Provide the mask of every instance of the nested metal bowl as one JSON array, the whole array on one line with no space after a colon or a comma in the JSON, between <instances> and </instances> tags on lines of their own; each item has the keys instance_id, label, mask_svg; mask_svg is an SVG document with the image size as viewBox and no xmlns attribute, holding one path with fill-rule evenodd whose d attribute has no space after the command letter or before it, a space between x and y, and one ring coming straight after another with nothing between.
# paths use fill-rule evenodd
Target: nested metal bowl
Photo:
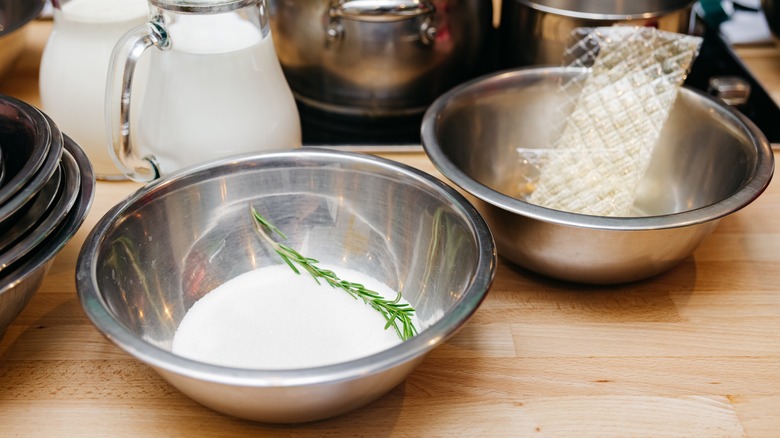
<instances>
[{"instance_id":1,"label":"nested metal bowl","mask_svg":"<svg viewBox=\"0 0 780 438\"><path fill-rule=\"evenodd\" d=\"M24 308L37 291L42 283L57 254L77 232L86 217L92 202L95 182L91 166L85 154L72 140L65 137L65 150L75 160L79 184L75 189L77 193L75 202L54 230L47 237L37 240L34 247L7 269L0 273L0 337L7 328ZM73 168L69 167L68 172L73 172Z\"/></svg>"},{"instance_id":2,"label":"nested metal bowl","mask_svg":"<svg viewBox=\"0 0 780 438\"><path fill-rule=\"evenodd\" d=\"M635 208L643 214L633 217L601 217L554 210L525 202L515 189L525 176L517 149L548 148L555 123L553 119L564 97L559 91L559 80L581 72L559 68L530 68L495 73L461 85L441 96L427 111L422 126L422 141L426 152L436 167L455 184L474 196L495 238L499 254L527 269L555 278L578 282L608 284L642 279L664 272L692 254L697 247L716 227L720 219L748 205L762 193L773 175L774 161L770 145L761 132L745 118L711 98L688 89L682 89L662 131L649 168L637 192Z\"/></svg>"},{"instance_id":3,"label":"nested metal bowl","mask_svg":"<svg viewBox=\"0 0 780 438\"><path fill-rule=\"evenodd\" d=\"M459 193L429 175L397 163L366 155L314 149L304 149L239 157L192 168L146 186L109 211L96 225L82 247L77 264L77 291L85 311L97 328L118 346L155 369L164 378L191 398L216 410L239 417L268 422L300 422L327 418L367 404L399 384L431 350L453 335L479 306L493 279L496 258L492 236L480 215ZM415 308L421 325L418 336L377 354L338 364L302 369L276 370L240 369L203 363L171 354L171 342L180 321L195 300L233 277L262 266L281 263L257 236L249 212L251 204L288 235L285 243L304 252L322 263L357 270L400 290Z\"/></svg>"},{"instance_id":4,"label":"nested metal bowl","mask_svg":"<svg viewBox=\"0 0 780 438\"><path fill-rule=\"evenodd\" d=\"M0 0L0 81L11 68L26 46L27 24L38 16L44 5L45 0Z\"/></svg>"},{"instance_id":5,"label":"nested metal bowl","mask_svg":"<svg viewBox=\"0 0 780 438\"><path fill-rule=\"evenodd\" d=\"M40 216L32 221L32 226L25 230L17 241L3 249L0 253L0 273L29 253L34 252L40 243L54 233L59 225L64 221L80 195L81 179L80 170L74 157L70 152L64 151L59 162L60 171L56 176L61 179L57 191L52 199L52 203ZM44 191L38 192L47 195Z\"/></svg>"},{"instance_id":6,"label":"nested metal bowl","mask_svg":"<svg viewBox=\"0 0 780 438\"><path fill-rule=\"evenodd\" d=\"M13 97L0 95L0 147L2 151L5 179L0 188L0 227L37 193L50 178L58 165L63 147L63 141L61 133L57 127L47 116L31 105Z\"/></svg>"}]
</instances>

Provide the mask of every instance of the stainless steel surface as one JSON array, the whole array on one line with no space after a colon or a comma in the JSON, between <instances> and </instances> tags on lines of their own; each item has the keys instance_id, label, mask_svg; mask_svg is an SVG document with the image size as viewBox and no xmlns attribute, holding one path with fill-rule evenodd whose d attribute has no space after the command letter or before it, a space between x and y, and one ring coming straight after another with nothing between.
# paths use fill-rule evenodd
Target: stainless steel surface
<instances>
[{"instance_id":1,"label":"stainless steel surface","mask_svg":"<svg viewBox=\"0 0 780 438\"><path fill-rule=\"evenodd\" d=\"M52 146L62 148L61 139L53 133L45 115L32 106L13 97L0 95L0 144L3 149L6 181L0 188L0 222L17 210L19 206L32 196L48 178L42 179L39 171L48 160L48 165L52 164L50 153ZM56 165L56 159L51 169L52 173Z\"/></svg>"},{"instance_id":2,"label":"stainless steel surface","mask_svg":"<svg viewBox=\"0 0 780 438\"><path fill-rule=\"evenodd\" d=\"M81 177L78 197L75 205L54 233L38 244L33 252L29 254L12 269L0 273L0 336L18 315L38 289L44 278L56 255L75 234L85 219L91 205L94 194L95 179L89 161L77 145L70 138L65 138L65 148L74 158L78 166Z\"/></svg>"},{"instance_id":3,"label":"stainless steel surface","mask_svg":"<svg viewBox=\"0 0 780 438\"><path fill-rule=\"evenodd\" d=\"M0 0L0 81L12 67L24 49L26 44L27 28L25 25L37 17L44 5L44 0Z\"/></svg>"},{"instance_id":4,"label":"stainless steel surface","mask_svg":"<svg viewBox=\"0 0 780 438\"><path fill-rule=\"evenodd\" d=\"M194 168L149 184L109 211L96 225L81 248L77 268L77 290L84 309L98 329L121 348L154 368L175 387L206 406L239 417L269 422L296 422L316 420L340 414L371 402L401 382L428 353L457 331L477 308L487 292L494 275L496 256L491 233L475 209L456 191L427 174L394 162L367 155L316 149L305 149L240 157ZM170 353L171 339L186 310L202 295L239 274L280 261L257 237L248 211L251 203L287 234L290 246L305 249L306 255L326 263L358 270L400 290L416 308L422 326L419 335L393 348L365 358L334 365L299 370L259 370L237 369L196 362Z\"/></svg>"},{"instance_id":5,"label":"stainless steel surface","mask_svg":"<svg viewBox=\"0 0 780 438\"><path fill-rule=\"evenodd\" d=\"M692 7L695 1L691 0L658 0L618 1L586 0L502 0L501 22L499 32L501 66L508 67L539 65L561 66L565 49L572 44L571 32L578 27L593 27L619 25L652 26L665 31L680 33L690 33L692 29Z\"/></svg>"},{"instance_id":6,"label":"stainless steel surface","mask_svg":"<svg viewBox=\"0 0 780 438\"><path fill-rule=\"evenodd\" d=\"M642 279L665 271L687 257L716 226L719 219L746 206L762 193L772 177L774 166L772 151L765 137L747 119L711 98L688 89L682 90L662 132L648 171L639 188L635 206L647 216L622 218L589 216L553 210L530 204L517 198L520 164L517 148L543 148L548 146L553 125L550 121L564 96L557 93L559 80L569 73L560 68L532 68L508 71L487 76L455 88L438 99L425 114L422 129L423 147L435 166L449 179L479 200L478 207L490 225L500 254L519 265L550 277L586 283L618 283Z\"/></svg>"},{"instance_id":7,"label":"stainless steel surface","mask_svg":"<svg viewBox=\"0 0 780 438\"><path fill-rule=\"evenodd\" d=\"M289 83L298 100L306 105L329 113L368 118L401 116L422 113L434 98L456 84L475 76L484 63L482 58L491 26L492 2L484 0L443 0L439 1L375 0L330 1L326 0L271 0L269 4L272 32L277 52Z\"/></svg>"}]
</instances>

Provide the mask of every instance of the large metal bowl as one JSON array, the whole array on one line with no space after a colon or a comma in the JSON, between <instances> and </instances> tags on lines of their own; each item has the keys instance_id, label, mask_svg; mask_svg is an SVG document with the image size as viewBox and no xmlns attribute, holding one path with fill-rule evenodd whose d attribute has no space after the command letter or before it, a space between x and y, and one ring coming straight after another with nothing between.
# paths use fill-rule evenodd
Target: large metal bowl
<instances>
[{"instance_id":1,"label":"large metal bowl","mask_svg":"<svg viewBox=\"0 0 780 438\"><path fill-rule=\"evenodd\" d=\"M688 89L682 89L659 139L649 169L638 190L635 206L645 215L637 217L600 217L554 210L525 202L511 190L524 178L518 148L542 148L548 145L553 131L555 112L564 96L559 93L559 80L581 72L556 68L534 68L499 72L459 86L437 99L425 115L422 127L422 140L426 152L437 168L449 179L475 197L495 237L499 254L523 267L554 278L587 283L620 283L649 277L669 269L691 254L703 239L713 231L720 219L748 205L766 188L773 174L774 162L770 145L758 129L743 117L710 98Z\"/></svg>"},{"instance_id":2,"label":"large metal bowl","mask_svg":"<svg viewBox=\"0 0 780 438\"><path fill-rule=\"evenodd\" d=\"M70 210L54 232L36 245L34 249L10 269L3 271L0 275L0 337L24 308L37 291L42 283L57 254L70 240L78 230L86 217L92 202L95 183L91 165L82 150L70 139L65 137L65 149L77 162L80 183L77 189L79 193L75 205Z\"/></svg>"},{"instance_id":3,"label":"large metal bowl","mask_svg":"<svg viewBox=\"0 0 780 438\"><path fill-rule=\"evenodd\" d=\"M494 275L496 258L492 236L480 215L459 193L429 175L390 161L365 155L323 150L304 149L247 156L192 168L146 186L109 211L94 228L83 245L77 264L77 291L85 311L97 328L118 346L149 365L174 386L197 401L216 410L239 417L268 422L298 422L316 420L340 414L370 402L399 384L432 349L440 345L465 323L484 298ZM250 203L287 234L289 246L300 249L323 263L358 270L400 290L416 309L422 328L417 336L394 347L368 357L328 366L290 370L251 370L212 365L171 354L171 342L178 324L195 300L231 278L262 266L281 263L257 237L249 211Z\"/></svg>"},{"instance_id":4,"label":"large metal bowl","mask_svg":"<svg viewBox=\"0 0 780 438\"><path fill-rule=\"evenodd\" d=\"M0 80L7 74L23 51L26 45L26 37L28 29L27 24L38 16L44 5L45 0L0 0Z\"/></svg>"}]
</instances>

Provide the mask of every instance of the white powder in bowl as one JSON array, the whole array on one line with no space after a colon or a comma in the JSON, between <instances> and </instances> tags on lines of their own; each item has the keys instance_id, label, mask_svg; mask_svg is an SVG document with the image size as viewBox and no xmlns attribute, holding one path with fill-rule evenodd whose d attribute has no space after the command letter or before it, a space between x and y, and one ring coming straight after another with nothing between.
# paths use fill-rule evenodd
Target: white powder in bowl
<instances>
[{"instance_id":1,"label":"white powder in bowl","mask_svg":"<svg viewBox=\"0 0 780 438\"><path fill-rule=\"evenodd\" d=\"M355 299L343 290L331 287L322 281L320 285L306 272L297 275L286 265L275 265L248 272L224 283L197 301L188 311L178 327L173 340L172 352L181 356L208 363L239 368L260 369L296 369L338 363L367 356L389 348L401 342L392 327L384 331L385 319L381 314L360 300ZM334 270L341 278L360 284L390 299L394 299L397 293L378 280L353 270L326 266L320 267Z\"/></svg>"}]
</instances>

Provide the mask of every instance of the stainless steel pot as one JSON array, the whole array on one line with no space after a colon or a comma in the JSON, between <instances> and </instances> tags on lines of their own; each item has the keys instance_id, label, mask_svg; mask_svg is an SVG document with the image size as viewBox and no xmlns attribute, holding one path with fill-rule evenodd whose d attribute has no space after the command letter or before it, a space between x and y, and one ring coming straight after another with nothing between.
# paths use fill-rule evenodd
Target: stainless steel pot
<instances>
[{"instance_id":1,"label":"stainless steel pot","mask_svg":"<svg viewBox=\"0 0 780 438\"><path fill-rule=\"evenodd\" d=\"M501 22L499 30L501 66L506 67L537 65L561 65L564 51L569 44L572 31L579 27L593 27L619 25L652 26L665 31L680 33L691 33L693 21L692 7L695 1L689 0L634 0L630 1L582 0L502 0Z\"/></svg>"},{"instance_id":2,"label":"stainless steel pot","mask_svg":"<svg viewBox=\"0 0 780 438\"><path fill-rule=\"evenodd\" d=\"M492 28L492 2L485 0L269 0L273 38L278 55L290 86L299 102L330 114L365 117L407 116L411 114L422 114L427 106L440 94L453 86L482 72L486 41Z\"/></svg>"}]
</instances>

